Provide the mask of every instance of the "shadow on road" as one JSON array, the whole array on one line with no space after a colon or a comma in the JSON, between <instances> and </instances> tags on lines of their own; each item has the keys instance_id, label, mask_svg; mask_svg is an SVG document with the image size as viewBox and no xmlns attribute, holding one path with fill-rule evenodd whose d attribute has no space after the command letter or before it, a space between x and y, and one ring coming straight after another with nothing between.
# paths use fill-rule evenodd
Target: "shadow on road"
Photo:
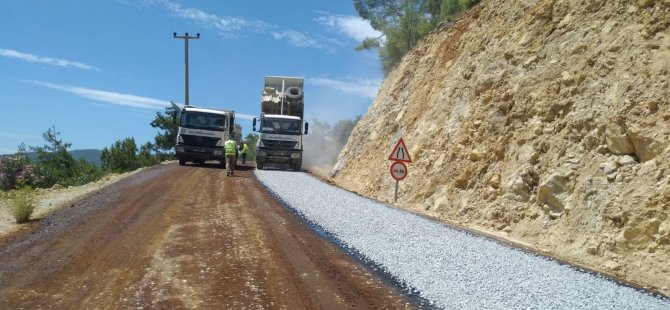
<instances>
[{"instance_id":1,"label":"shadow on road","mask_svg":"<svg viewBox=\"0 0 670 310\"><path fill-rule=\"evenodd\" d=\"M192 163L188 163L184 166L191 167L198 167L212 169L216 169L225 170L225 166L224 168L220 163L211 161L213 162L206 162L202 164ZM238 163L235 167L235 171L249 171L257 169L254 162L248 162L244 165L238 162Z\"/></svg>"}]
</instances>

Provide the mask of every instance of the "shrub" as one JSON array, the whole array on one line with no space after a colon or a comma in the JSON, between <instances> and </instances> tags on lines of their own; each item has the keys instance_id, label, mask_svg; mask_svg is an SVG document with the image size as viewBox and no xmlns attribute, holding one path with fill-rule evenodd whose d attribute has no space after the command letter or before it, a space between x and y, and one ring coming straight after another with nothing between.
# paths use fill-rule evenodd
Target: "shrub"
<instances>
[{"instance_id":1,"label":"shrub","mask_svg":"<svg viewBox=\"0 0 670 310\"><path fill-rule=\"evenodd\" d=\"M35 204L32 189L28 187L20 190L16 190L9 193L8 207L10 213L15 219L17 223L23 223L28 221L33 213L35 209Z\"/></svg>"},{"instance_id":2,"label":"shrub","mask_svg":"<svg viewBox=\"0 0 670 310\"><path fill-rule=\"evenodd\" d=\"M26 185L32 185L35 177L33 170L33 166L29 165L29 161L25 155L18 152L15 156L6 156L0 157L0 189L5 190L9 190Z\"/></svg>"},{"instance_id":3,"label":"shrub","mask_svg":"<svg viewBox=\"0 0 670 310\"><path fill-rule=\"evenodd\" d=\"M97 181L104 176L104 171L97 168L94 164L87 161L82 158L77 160L69 178L61 183L61 185L68 186L77 186Z\"/></svg>"}]
</instances>

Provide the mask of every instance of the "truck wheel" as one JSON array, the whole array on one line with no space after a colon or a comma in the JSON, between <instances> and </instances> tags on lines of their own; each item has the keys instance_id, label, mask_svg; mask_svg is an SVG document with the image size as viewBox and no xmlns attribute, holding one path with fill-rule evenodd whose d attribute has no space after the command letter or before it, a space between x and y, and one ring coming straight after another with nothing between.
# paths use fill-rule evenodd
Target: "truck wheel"
<instances>
[{"instance_id":1,"label":"truck wheel","mask_svg":"<svg viewBox=\"0 0 670 310\"><path fill-rule=\"evenodd\" d=\"M260 170L263 170L264 167L264 163L262 162L257 162L256 164L256 168Z\"/></svg>"},{"instance_id":2,"label":"truck wheel","mask_svg":"<svg viewBox=\"0 0 670 310\"><path fill-rule=\"evenodd\" d=\"M181 157L179 157L179 165L183 165L181 166L185 165L186 161L185 158Z\"/></svg>"}]
</instances>

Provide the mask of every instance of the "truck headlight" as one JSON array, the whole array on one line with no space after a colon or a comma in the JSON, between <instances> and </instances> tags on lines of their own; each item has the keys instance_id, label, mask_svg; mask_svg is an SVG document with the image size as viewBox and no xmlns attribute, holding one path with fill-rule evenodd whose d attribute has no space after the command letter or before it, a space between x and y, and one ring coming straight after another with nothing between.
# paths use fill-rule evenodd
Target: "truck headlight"
<instances>
[{"instance_id":1,"label":"truck headlight","mask_svg":"<svg viewBox=\"0 0 670 310\"><path fill-rule=\"evenodd\" d=\"M213 155L222 155L222 150L214 150L213 153Z\"/></svg>"},{"instance_id":2,"label":"truck headlight","mask_svg":"<svg viewBox=\"0 0 670 310\"><path fill-rule=\"evenodd\" d=\"M266 156L266 152L264 151L258 150L257 152L257 156Z\"/></svg>"},{"instance_id":3,"label":"truck headlight","mask_svg":"<svg viewBox=\"0 0 670 310\"><path fill-rule=\"evenodd\" d=\"M291 154L291 158L292 158L296 159L301 157L301 153L293 153Z\"/></svg>"},{"instance_id":4,"label":"truck headlight","mask_svg":"<svg viewBox=\"0 0 670 310\"><path fill-rule=\"evenodd\" d=\"M264 145L263 140L258 139L260 140L258 140L258 145L256 146L260 147L264 147Z\"/></svg>"},{"instance_id":5,"label":"truck headlight","mask_svg":"<svg viewBox=\"0 0 670 310\"><path fill-rule=\"evenodd\" d=\"M184 152L184 148L180 146L177 146L176 149L177 152Z\"/></svg>"},{"instance_id":6,"label":"truck headlight","mask_svg":"<svg viewBox=\"0 0 670 310\"><path fill-rule=\"evenodd\" d=\"M178 134L177 139L177 143L184 143L183 139L180 134L179 136Z\"/></svg>"}]
</instances>

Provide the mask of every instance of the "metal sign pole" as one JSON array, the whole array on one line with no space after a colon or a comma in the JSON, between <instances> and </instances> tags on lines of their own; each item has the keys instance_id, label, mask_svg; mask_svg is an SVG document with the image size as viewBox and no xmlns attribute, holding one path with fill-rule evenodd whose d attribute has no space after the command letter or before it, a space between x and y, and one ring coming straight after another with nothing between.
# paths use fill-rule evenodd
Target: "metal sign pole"
<instances>
[{"instance_id":1,"label":"metal sign pole","mask_svg":"<svg viewBox=\"0 0 670 310\"><path fill-rule=\"evenodd\" d=\"M396 179L395 192L395 198L394 202L397 202L398 194L399 181L397 180Z\"/></svg>"}]
</instances>

